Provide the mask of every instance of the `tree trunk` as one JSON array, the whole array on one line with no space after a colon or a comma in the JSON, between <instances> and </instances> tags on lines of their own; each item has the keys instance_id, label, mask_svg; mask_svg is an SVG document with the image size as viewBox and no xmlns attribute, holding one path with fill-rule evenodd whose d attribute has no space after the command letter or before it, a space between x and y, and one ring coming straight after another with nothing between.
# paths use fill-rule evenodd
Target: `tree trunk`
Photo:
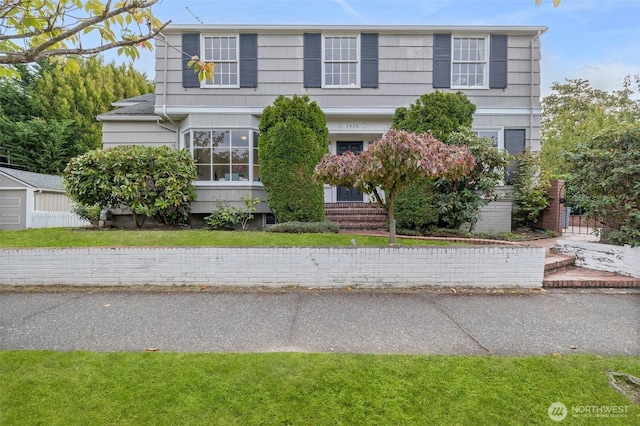
<instances>
[{"instance_id":1,"label":"tree trunk","mask_svg":"<svg viewBox=\"0 0 640 426\"><path fill-rule=\"evenodd\" d=\"M396 224L394 208L395 200L395 192L391 192L387 201L388 212L389 222L389 245L396 244Z\"/></svg>"}]
</instances>

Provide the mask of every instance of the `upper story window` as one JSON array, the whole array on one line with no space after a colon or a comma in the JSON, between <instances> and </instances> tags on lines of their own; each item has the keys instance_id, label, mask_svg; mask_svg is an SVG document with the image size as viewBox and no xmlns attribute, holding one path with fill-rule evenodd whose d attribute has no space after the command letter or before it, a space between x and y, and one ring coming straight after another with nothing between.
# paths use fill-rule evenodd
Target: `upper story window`
<instances>
[{"instance_id":1,"label":"upper story window","mask_svg":"<svg viewBox=\"0 0 640 426\"><path fill-rule=\"evenodd\" d=\"M197 182L244 182L260 180L260 171L258 153L258 132L250 130L227 130L193 129L183 134L183 146L192 154L197 170Z\"/></svg>"},{"instance_id":2,"label":"upper story window","mask_svg":"<svg viewBox=\"0 0 640 426\"><path fill-rule=\"evenodd\" d=\"M487 37L459 37L453 36L451 71L452 73L451 88L482 88L487 87L488 75L488 67L487 62L489 55Z\"/></svg>"},{"instance_id":3,"label":"upper story window","mask_svg":"<svg viewBox=\"0 0 640 426\"><path fill-rule=\"evenodd\" d=\"M203 82L203 86L221 87L239 87L238 36L203 36L203 57L206 62L212 61L216 64L213 78L208 78Z\"/></svg>"},{"instance_id":4,"label":"upper story window","mask_svg":"<svg viewBox=\"0 0 640 426\"><path fill-rule=\"evenodd\" d=\"M323 87L359 87L359 59L358 36L324 36L324 50L323 61L324 65L323 82Z\"/></svg>"}]
</instances>

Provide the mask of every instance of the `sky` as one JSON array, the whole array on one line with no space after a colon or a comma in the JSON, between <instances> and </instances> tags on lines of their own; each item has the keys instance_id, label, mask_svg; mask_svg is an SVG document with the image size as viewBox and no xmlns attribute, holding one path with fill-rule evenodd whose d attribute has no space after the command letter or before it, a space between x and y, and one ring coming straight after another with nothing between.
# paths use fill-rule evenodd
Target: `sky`
<instances>
[{"instance_id":1,"label":"sky","mask_svg":"<svg viewBox=\"0 0 640 426\"><path fill-rule=\"evenodd\" d=\"M589 80L592 86L607 91L621 89L624 76L640 74L640 0L562 0L558 7L553 7L553 0L542 0L542 5L536 6L534 0L223 0L162 0L152 8L154 15L163 22L171 20L174 24L204 24L333 25L506 25L545 26L549 29L542 35L541 90L543 96L550 93L552 83L579 78ZM153 54L145 52L133 66L153 80Z\"/></svg>"}]
</instances>

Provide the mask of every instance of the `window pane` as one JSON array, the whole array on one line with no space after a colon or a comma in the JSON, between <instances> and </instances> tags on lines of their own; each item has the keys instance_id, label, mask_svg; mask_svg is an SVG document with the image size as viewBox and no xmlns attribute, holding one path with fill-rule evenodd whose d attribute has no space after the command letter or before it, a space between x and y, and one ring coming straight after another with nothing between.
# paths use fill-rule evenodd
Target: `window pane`
<instances>
[{"instance_id":1,"label":"window pane","mask_svg":"<svg viewBox=\"0 0 640 426\"><path fill-rule=\"evenodd\" d=\"M213 169L214 171L214 180L219 181L231 180L230 172L230 168L229 165L214 165Z\"/></svg>"},{"instance_id":2,"label":"window pane","mask_svg":"<svg viewBox=\"0 0 640 426\"><path fill-rule=\"evenodd\" d=\"M211 132L209 131L195 131L193 132L194 140L194 147L209 147L210 145L210 138Z\"/></svg>"},{"instance_id":3,"label":"window pane","mask_svg":"<svg viewBox=\"0 0 640 426\"><path fill-rule=\"evenodd\" d=\"M254 165L253 170L253 180L256 181L260 181L260 168L258 165Z\"/></svg>"},{"instance_id":4,"label":"window pane","mask_svg":"<svg viewBox=\"0 0 640 426\"><path fill-rule=\"evenodd\" d=\"M231 131L232 141L232 146L235 147L248 147L249 145L249 132L247 131L233 131L232 133Z\"/></svg>"},{"instance_id":5,"label":"window pane","mask_svg":"<svg viewBox=\"0 0 640 426\"><path fill-rule=\"evenodd\" d=\"M228 164L229 162L230 157L230 153L229 149L225 148L218 148L213 150L213 163L216 164Z\"/></svg>"},{"instance_id":6,"label":"window pane","mask_svg":"<svg viewBox=\"0 0 640 426\"><path fill-rule=\"evenodd\" d=\"M191 150L191 134L189 133L185 133L184 136L184 148L190 152Z\"/></svg>"},{"instance_id":7,"label":"window pane","mask_svg":"<svg viewBox=\"0 0 640 426\"><path fill-rule=\"evenodd\" d=\"M196 164L197 176L197 180L200 181L211 181L211 165L207 164Z\"/></svg>"},{"instance_id":8,"label":"window pane","mask_svg":"<svg viewBox=\"0 0 640 426\"><path fill-rule=\"evenodd\" d=\"M230 132L228 131L213 131L212 146L215 147L229 147L230 145Z\"/></svg>"}]
</instances>

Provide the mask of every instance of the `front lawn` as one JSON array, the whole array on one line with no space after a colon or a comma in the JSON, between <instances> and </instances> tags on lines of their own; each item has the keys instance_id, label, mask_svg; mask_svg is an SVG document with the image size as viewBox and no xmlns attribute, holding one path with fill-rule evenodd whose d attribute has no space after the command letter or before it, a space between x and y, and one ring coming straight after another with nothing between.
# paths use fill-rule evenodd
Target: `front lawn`
<instances>
[{"instance_id":1,"label":"front lawn","mask_svg":"<svg viewBox=\"0 0 640 426\"><path fill-rule=\"evenodd\" d=\"M0 248L51 247L103 247L126 246L169 247L202 247L206 246L245 247L342 246L351 246L354 238L358 246L388 246L388 237L369 236L346 234L290 234L244 231L177 230L100 230L51 228L49 229L33 229L13 231L0 231ZM426 245L439 246L452 244L441 241L430 241L398 238L398 243L405 245Z\"/></svg>"},{"instance_id":2,"label":"front lawn","mask_svg":"<svg viewBox=\"0 0 640 426\"><path fill-rule=\"evenodd\" d=\"M416 356L278 353L248 354L128 353L51 352L47 351L0 351L0 425L104 425L108 424L141 425L233 424L244 425L326 425L330 424L363 425L433 424L490 425L556 424L548 415L549 405L560 401L568 408L568 416L561 424L636 425L640 423L640 408L608 386L607 370L618 370L640 377L640 357L561 356L530 357ZM585 407L599 407L610 412L614 406L619 417L585 417Z\"/></svg>"}]
</instances>

